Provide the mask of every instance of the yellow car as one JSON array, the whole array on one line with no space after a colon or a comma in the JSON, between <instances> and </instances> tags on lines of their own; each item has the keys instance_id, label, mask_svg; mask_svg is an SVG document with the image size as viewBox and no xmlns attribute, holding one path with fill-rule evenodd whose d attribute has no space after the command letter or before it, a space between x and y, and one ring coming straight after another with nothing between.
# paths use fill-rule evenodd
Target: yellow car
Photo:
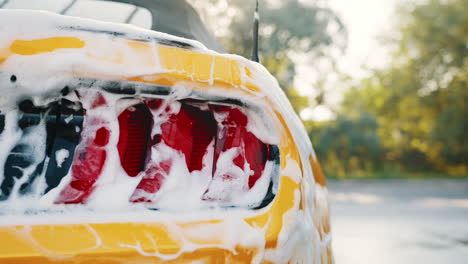
<instances>
[{"instance_id":1,"label":"yellow car","mask_svg":"<svg viewBox=\"0 0 468 264\"><path fill-rule=\"evenodd\" d=\"M209 42L189 35L193 40L122 24L102 22L44 12L0 9L0 147L0 263L307 263L332 263L328 202L325 180L304 128L278 84L262 65L238 56L218 53Z\"/></svg>"}]
</instances>

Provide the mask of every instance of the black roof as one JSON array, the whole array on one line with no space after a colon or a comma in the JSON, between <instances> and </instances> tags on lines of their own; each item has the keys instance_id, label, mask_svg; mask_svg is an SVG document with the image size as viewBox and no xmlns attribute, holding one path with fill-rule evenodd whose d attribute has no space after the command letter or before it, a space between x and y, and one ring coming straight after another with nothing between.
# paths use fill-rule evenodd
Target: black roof
<instances>
[{"instance_id":1,"label":"black roof","mask_svg":"<svg viewBox=\"0 0 468 264\"><path fill-rule=\"evenodd\" d=\"M191 5L185 0L104 0L106 1L126 3L142 7L148 9L152 15L152 30L199 41L209 48L216 51L223 52L224 50L219 42L203 23L199 15Z\"/></svg>"}]
</instances>

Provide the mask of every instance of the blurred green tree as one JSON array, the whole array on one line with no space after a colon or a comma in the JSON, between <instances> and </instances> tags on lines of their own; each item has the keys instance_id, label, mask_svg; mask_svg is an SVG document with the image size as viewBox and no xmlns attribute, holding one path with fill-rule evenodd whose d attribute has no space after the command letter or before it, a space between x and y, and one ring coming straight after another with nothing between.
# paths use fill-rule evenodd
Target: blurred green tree
<instances>
[{"instance_id":1,"label":"blurred green tree","mask_svg":"<svg viewBox=\"0 0 468 264\"><path fill-rule=\"evenodd\" d=\"M347 178L351 170L355 176L365 174L366 171L372 171L380 167L382 149L380 139L377 133L378 126L377 121L372 114L361 112L356 118L352 118L341 116L332 121L328 121L323 124L316 124L314 129L308 133L315 145L314 146L318 156L323 162L323 168L328 175L340 178Z\"/></svg>"},{"instance_id":2,"label":"blurred green tree","mask_svg":"<svg viewBox=\"0 0 468 264\"><path fill-rule=\"evenodd\" d=\"M410 4L406 3L398 9L398 33L391 38L386 38L386 44L394 49L393 62L385 69L374 72L373 76L362 81L360 85L350 90L345 96L342 113L348 115L355 115L362 111L368 112L375 116L379 126L378 132L385 150L383 159L394 165L413 170L436 170L451 174L464 175L468 174L468 143L467 139L468 111L466 104L468 100L468 20L466 13L468 6L467 0L429 0Z\"/></svg>"}]
</instances>

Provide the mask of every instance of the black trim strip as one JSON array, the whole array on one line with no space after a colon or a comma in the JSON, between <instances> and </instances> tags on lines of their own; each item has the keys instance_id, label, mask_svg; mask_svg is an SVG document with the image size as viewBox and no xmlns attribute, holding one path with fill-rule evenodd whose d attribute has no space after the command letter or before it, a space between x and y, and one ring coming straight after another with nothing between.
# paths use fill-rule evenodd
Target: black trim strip
<instances>
[{"instance_id":1,"label":"black trim strip","mask_svg":"<svg viewBox=\"0 0 468 264\"><path fill-rule=\"evenodd\" d=\"M261 203L257 206L250 209L256 210L261 209L267 206L273 201L276 196L277 195L273 193L273 182L270 182L267 192L264 198Z\"/></svg>"},{"instance_id":2,"label":"black trim strip","mask_svg":"<svg viewBox=\"0 0 468 264\"><path fill-rule=\"evenodd\" d=\"M73 84L67 86L72 90L80 88L92 88L96 87L107 92L116 94L133 95L137 94L142 96L146 95L167 96L171 94L177 88L169 86L132 81L122 80L101 80L84 78L80 78L70 82ZM248 107L256 111L255 106L247 105L240 100L234 98L230 98L222 96L210 95L208 99L202 92L192 91L187 97L194 99L207 100L221 104L235 105L243 107ZM178 98L178 100L182 100L186 97L183 98Z\"/></svg>"},{"instance_id":3,"label":"black trim strip","mask_svg":"<svg viewBox=\"0 0 468 264\"><path fill-rule=\"evenodd\" d=\"M75 5L78 0L71 0L73 1L69 3L68 6L65 7L60 13L61 15L65 15L69 10L70 9Z\"/></svg>"},{"instance_id":4,"label":"black trim strip","mask_svg":"<svg viewBox=\"0 0 468 264\"><path fill-rule=\"evenodd\" d=\"M58 27L58 29L63 30L71 30L101 34L106 34L111 35L117 37L124 37L131 40L148 42L153 40L163 45L170 46L187 49L195 49L196 47L188 43L176 40L167 39L151 36L147 36L147 38L142 38L145 36L134 37L136 36L130 36L126 33L116 31L102 30L97 29L85 28L77 26L66 26L64 27Z\"/></svg>"},{"instance_id":5,"label":"black trim strip","mask_svg":"<svg viewBox=\"0 0 468 264\"><path fill-rule=\"evenodd\" d=\"M144 94L164 96L169 95L172 91L174 89L168 86L160 85L149 84L145 83L121 80L117 81L111 80L100 80L83 78L79 78L76 83L72 81L73 84L68 86L72 89L83 88L89 88L98 87L103 90L111 93L120 94L130 95L139 94Z\"/></svg>"}]
</instances>

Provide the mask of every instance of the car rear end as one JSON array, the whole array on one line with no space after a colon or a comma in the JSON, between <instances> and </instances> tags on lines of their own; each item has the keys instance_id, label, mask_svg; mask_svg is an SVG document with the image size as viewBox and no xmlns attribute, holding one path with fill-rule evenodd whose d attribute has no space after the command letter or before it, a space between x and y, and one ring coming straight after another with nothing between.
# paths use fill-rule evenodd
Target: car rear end
<instances>
[{"instance_id":1,"label":"car rear end","mask_svg":"<svg viewBox=\"0 0 468 264\"><path fill-rule=\"evenodd\" d=\"M0 144L3 150L0 156L0 263L206 263L328 263L332 261L330 242L327 193L324 178L303 128L277 83L261 65L233 55L222 55L208 49L198 42L133 27L29 11L0 10L0 90Z\"/></svg>"}]
</instances>

